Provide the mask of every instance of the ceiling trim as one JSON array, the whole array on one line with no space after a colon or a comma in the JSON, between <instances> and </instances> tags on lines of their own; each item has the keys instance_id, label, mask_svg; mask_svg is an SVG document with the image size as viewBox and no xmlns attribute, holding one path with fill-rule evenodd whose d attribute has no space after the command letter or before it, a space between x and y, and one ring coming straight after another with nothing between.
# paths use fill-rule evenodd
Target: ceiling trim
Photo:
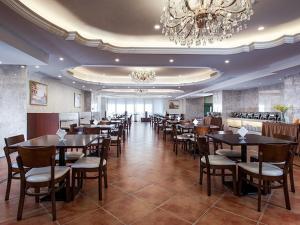
<instances>
[{"instance_id":1,"label":"ceiling trim","mask_svg":"<svg viewBox=\"0 0 300 225\"><path fill-rule=\"evenodd\" d=\"M109 44L104 42L100 39L89 39L85 38L75 31L69 32L58 26L46 20L17 0L2 0L3 4L4 3L16 12L28 20L40 27L46 30L64 38L65 40L74 41L78 43L89 47L93 47L97 48L101 50L106 50L114 53L133 54L198 54L213 55L217 54L222 55L236 54L244 52L249 52L256 49L264 49L276 47L283 44L290 44L295 43L300 41L300 33L293 35L285 35L277 39L265 42L254 42L248 45L245 45L234 48L168 48L150 48L120 47Z\"/></svg>"}]
</instances>

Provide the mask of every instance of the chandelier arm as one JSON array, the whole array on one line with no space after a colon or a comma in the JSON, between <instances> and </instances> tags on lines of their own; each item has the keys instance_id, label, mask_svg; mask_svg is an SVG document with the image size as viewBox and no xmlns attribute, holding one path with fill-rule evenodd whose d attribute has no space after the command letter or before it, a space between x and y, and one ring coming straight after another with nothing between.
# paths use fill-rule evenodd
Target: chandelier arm
<instances>
[{"instance_id":1,"label":"chandelier arm","mask_svg":"<svg viewBox=\"0 0 300 225\"><path fill-rule=\"evenodd\" d=\"M184 0L185 4L185 5L189 11L190 11L194 12L195 11L191 9L193 8L191 8L188 0Z\"/></svg>"},{"instance_id":2,"label":"chandelier arm","mask_svg":"<svg viewBox=\"0 0 300 225\"><path fill-rule=\"evenodd\" d=\"M196 21L194 19L194 21L188 33L185 37L185 38L189 37L192 31L193 26L194 26Z\"/></svg>"},{"instance_id":3,"label":"chandelier arm","mask_svg":"<svg viewBox=\"0 0 300 225\"><path fill-rule=\"evenodd\" d=\"M220 8L218 9L214 12L218 12L223 11L227 13L241 13L246 11L246 8L242 9L238 11L229 10L224 8Z\"/></svg>"},{"instance_id":4,"label":"chandelier arm","mask_svg":"<svg viewBox=\"0 0 300 225\"><path fill-rule=\"evenodd\" d=\"M181 23L177 23L177 24L173 26L168 25L165 27L169 28L173 28L177 27L181 25ZM185 18L185 20L190 18L194 18L191 16L189 16ZM187 23L186 21L185 24Z\"/></svg>"},{"instance_id":5,"label":"chandelier arm","mask_svg":"<svg viewBox=\"0 0 300 225\"><path fill-rule=\"evenodd\" d=\"M232 2L227 5L223 6L226 8L226 7L230 7L234 5L237 1L238 0L232 0ZM223 0L223 5L225 3Z\"/></svg>"}]
</instances>

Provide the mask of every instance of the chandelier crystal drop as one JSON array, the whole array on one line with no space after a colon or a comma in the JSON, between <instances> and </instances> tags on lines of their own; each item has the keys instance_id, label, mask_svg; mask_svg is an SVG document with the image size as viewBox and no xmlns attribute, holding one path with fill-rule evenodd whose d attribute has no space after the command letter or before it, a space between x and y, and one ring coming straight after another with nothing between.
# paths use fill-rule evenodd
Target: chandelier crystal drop
<instances>
[{"instance_id":1,"label":"chandelier crystal drop","mask_svg":"<svg viewBox=\"0 0 300 225\"><path fill-rule=\"evenodd\" d=\"M154 71L146 70L136 70L138 71L133 71L130 75L131 78L134 82L139 83L147 83L152 82L154 81L156 77L156 73Z\"/></svg>"},{"instance_id":2,"label":"chandelier crystal drop","mask_svg":"<svg viewBox=\"0 0 300 225\"><path fill-rule=\"evenodd\" d=\"M162 33L172 41L183 46L191 47L193 45L204 45L229 38L235 33L239 32L247 28L246 20L248 22L253 14L252 4L253 0L167 0L167 3L163 10L163 13L161 17L162 28Z\"/></svg>"}]
</instances>

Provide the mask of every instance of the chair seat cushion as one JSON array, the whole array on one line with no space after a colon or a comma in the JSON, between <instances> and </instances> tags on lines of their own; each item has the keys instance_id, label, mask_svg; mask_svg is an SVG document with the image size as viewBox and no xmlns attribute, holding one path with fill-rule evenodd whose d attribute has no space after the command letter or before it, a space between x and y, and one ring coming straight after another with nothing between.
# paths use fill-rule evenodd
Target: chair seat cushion
<instances>
[{"instance_id":1,"label":"chair seat cushion","mask_svg":"<svg viewBox=\"0 0 300 225\"><path fill-rule=\"evenodd\" d=\"M188 136L184 135L176 135L178 136L174 136L174 139L178 138L176 139L178 140L189 140L190 138Z\"/></svg>"},{"instance_id":2,"label":"chair seat cushion","mask_svg":"<svg viewBox=\"0 0 300 225\"><path fill-rule=\"evenodd\" d=\"M172 128L167 128L169 127L165 128L165 131L169 131L169 132L173 130Z\"/></svg>"},{"instance_id":3,"label":"chair seat cushion","mask_svg":"<svg viewBox=\"0 0 300 225\"><path fill-rule=\"evenodd\" d=\"M71 166L72 168L85 169L85 168L88 169L99 168L100 162L100 158L98 157L86 157L82 158L77 161ZM106 160L104 160L103 163L103 165L106 165Z\"/></svg>"},{"instance_id":4,"label":"chair seat cushion","mask_svg":"<svg viewBox=\"0 0 300 225\"><path fill-rule=\"evenodd\" d=\"M84 155L82 152L65 152L65 159L66 161L71 160L77 160L85 156ZM56 154L55 160L59 160L59 154Z\"/></svg>"},{"instance_id":5,"label":"chair seat cushion","mask_svg":"<svg viewBox=\"0 0 300 225\"><path fill-rule=\"evenodd\" d=\"M231 158L240 158L241 156L241 152L239 151L228 149L218 149L216 152L217 155L220 155L225 156Z\"/></svg>"},{"instance_id":6,"label":"chair seat cushion","mask_svg":"<svg viewBox=\"0 0 300 225\"><path fill-rule=\"evenodd\" d=\"M28 171L25 176L27 182L37 183L50 181L51 179L51 167L49 166L50 167L33 168ZM55 179L61 178L63 176L70 170L70 168L65 166L56 166L55 169Z\"/></svg>"},{"instance_id":7,"label":"chair seat cushion","mask_svg":"<svg viewBox=\"0 0 300 225\"><path fill-rule=\"evenodd\" d=\"M267 176L279 176L283 175L283 170L276 166L269 163L262 163L262 175ZM259 174L259 163L257 162L251 162L249 163L238 163L238 166L242 168L247 171L257 174Z\"/></svg>"},{"instance_id":8,"label":"chair seat cushion","mask_svg":"<svg viewBox=\"0 0 300 225\"><path fill-rule=\"evenodd\" d=\"M209 163L211 165L220 166L225 165L223 166L228 165L236 165L236 163L228 158L224 156L218 155L208 155ZM206 163L206 160L204 156L201 158L201 162L203 163Z\"/></svg>"},{"instance_id":9,"label":"chair seat cushion","mask_svg":"<svg viewBox=\"0 0 300 225\"><path fill-rule=\"evenodd\" d=\"M118 136L110 136L112 142L113 141L115 142L118 141Z\"/></svg>"}]
</instances>

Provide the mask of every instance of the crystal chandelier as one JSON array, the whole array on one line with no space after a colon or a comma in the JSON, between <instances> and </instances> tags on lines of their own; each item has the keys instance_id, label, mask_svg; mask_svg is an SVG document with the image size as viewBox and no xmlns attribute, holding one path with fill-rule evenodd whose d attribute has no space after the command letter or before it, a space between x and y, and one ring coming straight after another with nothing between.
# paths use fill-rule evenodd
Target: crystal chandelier
<instances>
[{"instance_id":1,"label":"crystal chandelier","mask_svg":"<svg viewBox=\"0 0 300 225\"><path fill-rule=\"evenodd\" d=\"M183 46L201 45L205 45L208 43L212 43L216 40L221 41L232 36L234 32L239 32L247 28L246 21L248 21L253 14L252 5L253 0L167 0L167 4L163 11L161 18L161 22L163 26L162 33L169 37L170 40Z\"/></svg>"},{"instance_id":2,"label":"crystal chandelier","mask_svg":"<svg viewBox=\"0 0 300 225\"><path fill-rule=\"evenodd\" d=\"M146 83L153 82L155 80L156 74L154 71L146 70L136 70L138 71L133 71L130 75L131 79L135 82L140 83Z\"/></svg>"}]
</instances>

